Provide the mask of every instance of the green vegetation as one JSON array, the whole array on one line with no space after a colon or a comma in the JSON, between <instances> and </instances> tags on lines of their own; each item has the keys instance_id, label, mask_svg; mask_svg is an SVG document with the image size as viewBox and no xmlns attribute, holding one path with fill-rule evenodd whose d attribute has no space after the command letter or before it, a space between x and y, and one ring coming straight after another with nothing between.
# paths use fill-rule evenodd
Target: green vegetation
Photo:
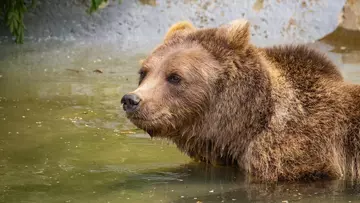
<instances>
[{"instance_id":1,"label":"green vegetation","mask_svg":"<svg viewBox=\"0 0 360 203\"><path fill-rule=\"evenodd\" d=\"M96 11L103 5L109 2L107 1L109 0L91 0L91 4L88 10L88 14L89 12L90 14Z\"/></svg>"},{"instance_id":2,"label":"green vegetation","mask_svg":"<svg viewBox=\"0 0 360 203\"><path fill-rule=\"evenodd\" d=\"M0 14L1 18L2 18L12 34L12 35L16 36L16 42L19 43L23 43L24 33L25 26L23 22L24 14L28 9L29 7L25 5L25 4L24 0L0 0L0 7L1 5ZM36 3L36 0L32 0L30 6L34 7Z\"/></svg>"},{"instance_id":3,"label":"green vegetation","mask_svg":"<svg viewBox=\"0 0 360 203\"><path fill-rule=\"evenodd\" d=\"M25 26L23 21L24 17L24 14L29 10L27 9L35 8L37 1L38 0L31 0L31 1L30 5L26 5L25 0L0 0L0 19L2 19L7 27L8 27L11 33L16 39L16 43L22 44L24 40L24 34ZM100 8L107 4L109 0L90 0L91 2L89 7L87 11L90 14L96 11Z\"/></svg>"}]
</instances>

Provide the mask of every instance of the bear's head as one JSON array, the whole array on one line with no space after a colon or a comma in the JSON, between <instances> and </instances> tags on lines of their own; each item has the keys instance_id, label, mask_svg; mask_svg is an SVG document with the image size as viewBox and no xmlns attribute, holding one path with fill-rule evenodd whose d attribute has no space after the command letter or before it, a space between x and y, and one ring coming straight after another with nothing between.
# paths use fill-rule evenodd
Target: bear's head
<instances>
[{"instance_id":1,"label":"bear's head","mask_svg":"<svg viewBox=\"0 0 360 203\"><path fill-rule=\"evenodd\" d=\"M128 117L135 125L149 133L150 136L171 138L180 146L180 142L188 143L192 136L200 142L219 142L210 137L214 136L220 138L222 133L227 133L227 142L219 141L224 145L231 141L232 134L239 133L256 122L260 122L262 112L267 108L263 106L266 99L263 95L267 93L268 81L266 73L260 70L261 66L260 54L249 42L249 23L245 20L236 20L228 24L215 28L198 29L188 22L179 22L171 27L165 37L163 43L154 50L146 59L141 62L139 85L137 89L125 95L121 101ZM239 124L235 126L232 122L236 119ZM250 107L255 104L258 107Z\"/></svg>"}]
</instances>

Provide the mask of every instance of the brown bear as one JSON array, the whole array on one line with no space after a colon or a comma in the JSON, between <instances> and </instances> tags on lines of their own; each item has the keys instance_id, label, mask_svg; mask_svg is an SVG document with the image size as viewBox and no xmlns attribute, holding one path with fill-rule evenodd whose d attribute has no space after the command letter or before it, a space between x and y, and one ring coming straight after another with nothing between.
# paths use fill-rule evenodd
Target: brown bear
<instances>
[{"instance_id":1,"label":"brown bear","mask_svg":"<svg viewBox=\"0 0 360 203\"><path fill-rule=\"evenodd\" d=\"M196 28L189 22L179 22L172 26L166 35L163 43L154 50L141 64L139 85L136 90L123 96L121 102L126 113L131 122L148 133L152 137L166 138L174 142L179 149L194 159L215 164L221 164L237 166L247 174L251 181L281 181L358 178L360 174L360 86L346 83L335 65L322 54L303 45L288 45L260 48L249 43L250 34L248 20L241 19L215 28Z\"/></svg>"}]
</instances>

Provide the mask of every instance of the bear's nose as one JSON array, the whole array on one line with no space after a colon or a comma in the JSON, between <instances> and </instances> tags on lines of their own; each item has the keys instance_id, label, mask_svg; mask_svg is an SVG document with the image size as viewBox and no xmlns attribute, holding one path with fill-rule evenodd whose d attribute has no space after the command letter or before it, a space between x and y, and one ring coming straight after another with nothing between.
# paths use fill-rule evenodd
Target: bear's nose
<instances>
[{"instance_id":1,"label":"bear's nose","mask_svg":"<svg viewBox=\"0 0 360 203\"><path fill-rule=\"evenodd\" d=\"M122 97L121 102L123 105L123 109L128 113L134 112L137 108L141 100L136 94L127 94Z\"/></svg>"}]
</instances>

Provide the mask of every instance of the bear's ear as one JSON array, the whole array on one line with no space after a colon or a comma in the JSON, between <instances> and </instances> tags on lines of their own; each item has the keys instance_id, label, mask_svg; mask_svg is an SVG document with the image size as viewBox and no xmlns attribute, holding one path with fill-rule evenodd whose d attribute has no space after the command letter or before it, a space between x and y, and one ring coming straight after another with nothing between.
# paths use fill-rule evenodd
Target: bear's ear
<instances>
[{"instance_id":1,"label":"bear's ear","mask_svg":"<svg viewBox=\"0 0 360 203\"><path fill-rule=\"evenodd\" d=\"M164 40L165 42L172 38L173 36L178 35L182 35L190 32L195 30L196 29L190 22L186 21L180 21L171 26L165 36Z\"/></svg>"},{"instance_id":2,"label":"bear's ear","mask_svg":"<svg viewBox=\"0 0 360 203\"><path fill-rule=\"evenodd\" d=\"M225 37L229 44L235 48L241 48L246 47L250 39L250 24L247 20L243 19L239 19L231 22L227 25L222 27L219 31L221 33L217 33L222 37Z\"/></svg>"}]
</instances>

